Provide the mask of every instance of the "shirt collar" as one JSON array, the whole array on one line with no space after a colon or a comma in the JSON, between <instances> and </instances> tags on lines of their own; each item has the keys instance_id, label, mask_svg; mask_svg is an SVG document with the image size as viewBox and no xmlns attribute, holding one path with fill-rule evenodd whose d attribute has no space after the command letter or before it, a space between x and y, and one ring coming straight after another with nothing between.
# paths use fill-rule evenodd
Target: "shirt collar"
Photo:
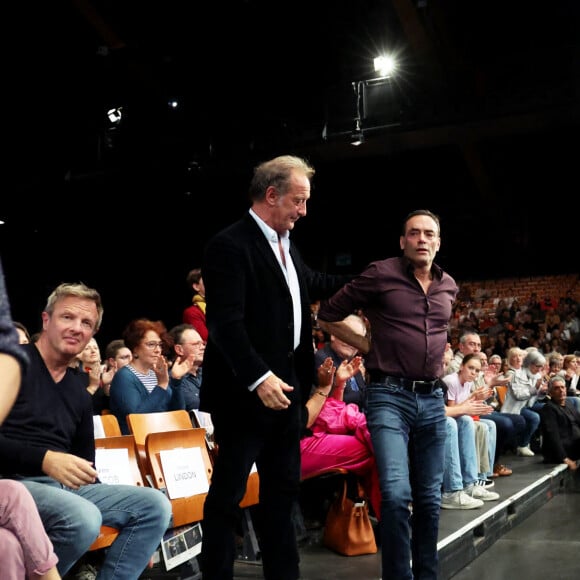
<instances>
[{"instance_id":1,"label":"shirt collar","mask_svg":"<svg viewBox=\"0 0 580 580\"><path fill-rule=\"evenodd\" d=\"M414 277L414 267L413 263L404 256L400 256L405 270L410 277ZM431 268L431 272L434 278L441 280L443 275L443 271L437 264L433 263Z\"/></svg>"},{"instance_id":2,"label":"shirt collar","mask_svg":"<svg viewBox=\"0 0 580 580\"><path fill-rule=\"evenodd\" d=\"M272 243L278 243L278 236L281 240L285 241L289 239L289 231L279 236L278 233L267 224L250 208L249 213L253 218L268 241Z\"/></svg>"}]
</instances>

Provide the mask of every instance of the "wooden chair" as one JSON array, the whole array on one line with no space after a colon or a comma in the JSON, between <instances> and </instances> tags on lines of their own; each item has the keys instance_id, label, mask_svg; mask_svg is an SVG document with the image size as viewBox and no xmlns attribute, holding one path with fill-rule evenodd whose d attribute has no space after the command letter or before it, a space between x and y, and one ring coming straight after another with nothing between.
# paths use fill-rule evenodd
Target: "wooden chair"
<instances>
[{"instance_id":1,"label":"wooden chair","mask_svg":"<svg viewBox=\"0 0 580 580\"><path fill-rule=\"evenodd\" d=\"M127 422L129 429L134 437L138 455L138 459L143 477L146 480L150 472L146 454L145 445L147 434L157 432L171 431L194 428L188 412L185 410L175 410L162 412L130 414L127 415Z\"/></svg>"},{"instance_id":2,"label":"wooden chair","mask_svg":"<svg viewBox=\"0 0 580 580\"><path fill-rule=\"evenodd\" d=\"M213 466L208 451L205 438L205 429L192 427L184 429L149 433L146 438L145 445L146 454L152 479L153 486L166 492L167 488L162 464L161 455L163 451L168 450L196 448L200 449L208 485L210 483L213 470ZM207 493L207 491L186 497L171 499L173 514L173 528L203 520L203 507Z\"/></svg>"},{"instance_id":3,"label":"wooden chair","mask_svg":"<svg viewBox=\"0 0 580 580\"><path fill-rule=\"evenodd\" d=\"M249 475L245 494L239 505L243 508L250 507L259 503L259 475L256 470ZM208 437L206 437L206 441L212 462L214 461L219 450L210 441ZM192 412L191 417L192 424L197 427L204 428L203 424L200 420L200 414ZM211 424L211 416L206 413L201 415Z\"/></svg>"},{"instance_id":4,"label":"wooden chair","mask_svg":"<svg viewBox=\"0 0 580 580\"><path fill-rule=\"evenodd\" d=\"M101 420L106 437L121 436L122 434L119 423L115 415L108 413L110 414L101 414Z\"/></svg>"},{"instance_id":5,"label":"wooden chair","mask_svg":"<svg viewBox=\"0 0 580 580\"><path fill-rule=\"evenodd\" d=\"M499 402L501 406L503 406L506 396L508 388L507 386L496 386L495 388L497 393L497 397Z\"/></svg>"},{"instance_id":6,"label":"wooden chair","mask_svg":"<svg viewBox=\"0 0 580 580\"><path fill-rule=\"evenodd\" d=\"M133 435L121 435L119 430L119 435L95 439L95 449L127 449L132 480L136 486L144 486L144 482L141 473L137 458L136 446ZM119 532L116 528L104 525L102 525L99 535L88 551L93 551L110 546L117 537Z\"/></svg>"}]
</instances>

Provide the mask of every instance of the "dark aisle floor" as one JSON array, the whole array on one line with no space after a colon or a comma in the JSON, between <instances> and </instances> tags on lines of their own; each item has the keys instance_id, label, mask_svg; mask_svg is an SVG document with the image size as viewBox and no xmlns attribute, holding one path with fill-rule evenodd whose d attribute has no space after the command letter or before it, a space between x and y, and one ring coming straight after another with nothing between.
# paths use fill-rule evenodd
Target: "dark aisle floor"
<instances>
[{"instance_id":1,"label":"dark aisle floor","mask_svg":"<svg viewBox=\"0 0 580 580\"><path fill-rule=\"evenodd\" d=\"M505 533L480 556L453 576L453 580L510 580L515 577L527 580L571 580L580 577L580 489L576 486L576 492L557 493L528 517ZM515 472L511 477L497 479L495 489L501 495L500 502L489 502L481 509L464 511L444 509L440 526L440 551L449 538L459 534L470 534L465 528L499 509L502 502L517 504L517 497L534 494L533 488L539 482L553 475L554 466L545 466L536 458L522 458L513 456L508 459ZM301 545L301 562L302 580L379 580L381 576L380 565L380 554L354 557L346 557L336 554L322 546L319 540L321 531L315 530L311 535L310 541ZM237 561L235 569L235 580L263 578L261 565Z\"/></svg>"},{"instance_id":2,"label":"dark aisle floor","mask_svg":"<svg viewBox=\"0 0 580 580\"><path fill-rule=\"evenodd\" d=\"M499 539L487 550L475 560L454 576L452 580L504 580L522 578L528 580L572 580L580 577L580 493L564 493L557 495L524 521Z\"/></svg>"}]
</instances>

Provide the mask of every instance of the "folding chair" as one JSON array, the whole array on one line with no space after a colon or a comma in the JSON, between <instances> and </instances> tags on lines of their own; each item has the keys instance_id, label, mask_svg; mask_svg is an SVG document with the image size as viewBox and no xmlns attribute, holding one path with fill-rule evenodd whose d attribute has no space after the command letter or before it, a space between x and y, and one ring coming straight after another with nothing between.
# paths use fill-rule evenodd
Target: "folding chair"
<instances>
[{"instance_id":1,"label":"folding chair","mask_svg":"<svg viewBox=\"0 0 580 580\"><path fill-rule=\"evenodd\" d=\"M203 506L207 495L207 491L185 497L171 498L168 489L166 478L163 467L163 451L199 449L203 464L203 473L194 473L195 477L205 477L209 486L213 468L207 448L205 437L205 429L189 427L191 428L170 431L152 432L146 436L145 449L152 479L153 486L165 492L168 496L172 504L173 514L173 528L203 520Z\"/></svg>"},{"instance_id":2,"label":"folding chair","mask_svg":"<svg viewBox=\"0 0 580 580\"><path fill-rule=\"evenodd\" d=\"M185 410L175 410L171 411L149 413L127 414L127 422L129 429L134 437L138 455L138 459L144 480L151 476L147 460L145 446L146 438L149 433L187 429L191 429L193 426L189 413Z\"/></svg>"}]
</instances>

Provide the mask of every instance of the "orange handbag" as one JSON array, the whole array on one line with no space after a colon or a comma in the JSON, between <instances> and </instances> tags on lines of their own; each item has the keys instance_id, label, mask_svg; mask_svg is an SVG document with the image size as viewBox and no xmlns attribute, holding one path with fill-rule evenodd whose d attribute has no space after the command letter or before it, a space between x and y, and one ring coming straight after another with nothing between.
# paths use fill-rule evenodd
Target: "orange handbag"
<instances>
[{"instance_id":1,"label":"orange handbag","mask_svg":"<svg viewBox=\"0 0 580 580\"><path fill-rule=\"evenodd\" d=\"M328 510L323 535L323 545L342 555L353 556L377 553L378 549L372 524L369 515L368 504L363 495L362 486L357 482L358 496L354 500L348 497L348 480L345 479L342 492L338 494Z\"/></svg>"}]
</instances>

